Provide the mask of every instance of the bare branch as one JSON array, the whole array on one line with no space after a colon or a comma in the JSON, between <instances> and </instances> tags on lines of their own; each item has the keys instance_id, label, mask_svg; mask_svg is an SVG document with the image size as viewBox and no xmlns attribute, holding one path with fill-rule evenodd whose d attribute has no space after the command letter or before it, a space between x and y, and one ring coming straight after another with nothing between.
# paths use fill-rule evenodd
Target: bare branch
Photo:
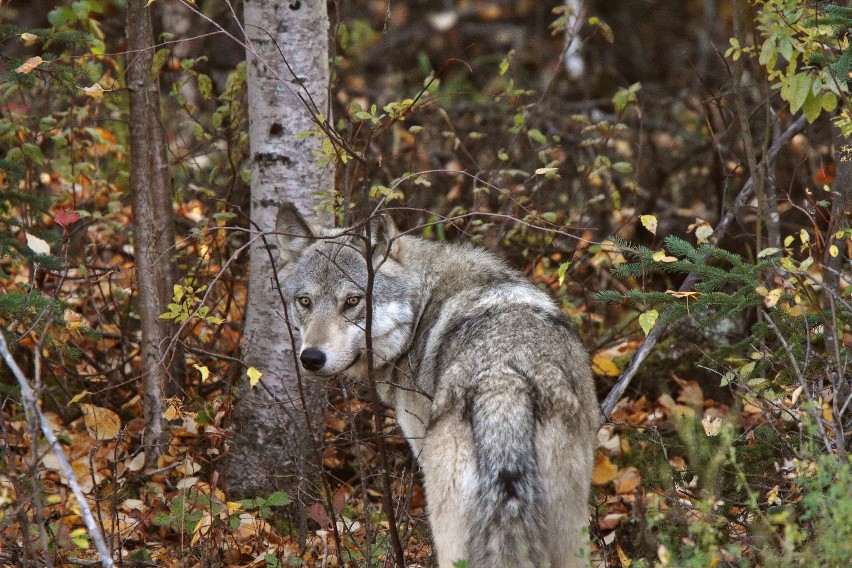
<instances>
[{"instance_id":1,"label":"bare branch","mask_svg":"<svg viewBox=\"0 0 852 568\"><path fill-rule=\"evenodd\" d=\"M101 557L100 564L105 568L112 568L114 564L109 550L85 498L71 466L52 428L38 405L34 391L17 363L9 351L4 335L0 331L0 353L19 383L21 389L23 405L28 417L36 418L43 434L48 441L57 458L61 470L71 488L78 503L82 517L93 541Z\"/></svg>"}]
</instances>

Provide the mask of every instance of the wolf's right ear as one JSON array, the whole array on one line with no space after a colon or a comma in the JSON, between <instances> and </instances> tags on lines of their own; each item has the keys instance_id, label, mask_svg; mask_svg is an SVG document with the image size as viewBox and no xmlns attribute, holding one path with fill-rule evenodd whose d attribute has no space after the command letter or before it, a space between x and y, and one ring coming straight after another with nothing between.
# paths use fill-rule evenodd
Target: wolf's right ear
<instances>
[{"instance_id":1,"label":"wolf's right ear","mask_svg":"<svg viewBox=\"0 0 852 568\"><path fill-rule=\"evenodd\" d=\"M280 207L276 221L276 229L278 244L279 256L284 263L295 260L304 249L311 244L316 235L314 231L294 205L288 202Z\"/></svg>"}]
</instances>

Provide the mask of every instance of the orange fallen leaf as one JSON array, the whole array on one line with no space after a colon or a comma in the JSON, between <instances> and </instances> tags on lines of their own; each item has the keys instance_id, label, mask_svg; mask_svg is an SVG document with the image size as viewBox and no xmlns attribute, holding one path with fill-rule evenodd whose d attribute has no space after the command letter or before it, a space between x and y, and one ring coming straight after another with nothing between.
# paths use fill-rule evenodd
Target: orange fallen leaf
<instances>
[{"instance_id":1,"label":"orange fallen leaf","mask_svg":"<svg viewBox=\"0 0 852 568\"><path fill-rule=\"evenodd\" d=\"M629 493L636 489L641 484L641 476L638 470L634 467L629 467L620 471L614 481L615 493L621 495Z\"/></svg>"},{"instance_id":2,"label":"orange fallen leaf","mask_svg":"<svg viewBox=\"0 0 852 568\"><path fill-rule=\"evenodd\" d=\"M595 463L592 476L592 480L595 485L605 485L614 480L618 475L618 467L610 461L608 457L597 451L595 459Z\"/></svg>"}]
</instances>

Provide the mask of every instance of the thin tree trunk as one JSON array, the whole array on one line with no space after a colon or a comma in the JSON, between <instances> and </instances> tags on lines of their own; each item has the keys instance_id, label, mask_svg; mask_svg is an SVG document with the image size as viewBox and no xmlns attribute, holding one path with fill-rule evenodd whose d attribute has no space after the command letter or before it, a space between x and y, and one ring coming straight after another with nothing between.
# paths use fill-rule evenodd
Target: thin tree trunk
<instances>
[{"instance_id":1,"label":"thin tree trunk","mask_svg":"<svg viewBox=\"0 0 852 568\"><path fill-rule=\"evenodd\" d=\"M328 115L328 18L325 1L281 2L277 0L254 0L245 4L245 28L249 39L247 80L252 164L251 193L252 225L264 232L274 231L278 208L288 200L310 215L314 210L317 193L333 190L333 168L318 166L316 152L321 150L320 138L298 136L313 127L316 113ZM234 437L225 473L231 495L248 496L284 489L302 503L313 498L303 495L312 480L317 455L311 433L317 431L322 386L317 382L299 384L282 304L270 260L278 261L273 234L252 244L249 277L249 295L244 329L243 362L263 372L262 384L251 390L247 382L240 384L241 398L233 410ZM314 221L331 221L315 217Z\"/></svg>"},{"instance_id":2,"label":"thin tree trunk","mask_svg":"<svg viewBox=\"0 0 852 568\"><path fill-rule=\"evenodd\" d=\"M836 232L849 228L849 215L852 208L852 141L844 137L837 125L832 125L832 133L836 171L833 183L831 217L826 240L826 248L823 259L823 294L824 306L832 316L825 326L826 353L829 363L829 370L834 388L833 411L836 450L841 461L846 460L847 448L845 427L847 413L852 412L852 385L842 357L842 350L837 337L838 325L835 315L837 310L835 298L839 297L841 289L841 276L846 252L843 245L844 239L835 239ZM835 245L837 253L832 255L831 245Z\"/></svg>"},{"instance_id":3,"label":"thin tree trunk","mask_svg":"<svg viewBox=\"0 0 852 568\"><path fill-rule=\"evenodd\" d=\"M164 132L161 120L159 84L152 76L153 38L150 16L145 0L129 0L127 17L128 69L127 74L130 108L130 151L131 155L130 188L133 211L133 232L139 314L142 334L141 351L141 368L143 372L143 394L145 426L144 439L147 465L154 465L164 442L162 398L169 378L169 363L164 352L170 332L169 322L160 318L171 298L174 279L171 258L174 252L175 236L171 186Z\"/></svg>"}]
</instances>

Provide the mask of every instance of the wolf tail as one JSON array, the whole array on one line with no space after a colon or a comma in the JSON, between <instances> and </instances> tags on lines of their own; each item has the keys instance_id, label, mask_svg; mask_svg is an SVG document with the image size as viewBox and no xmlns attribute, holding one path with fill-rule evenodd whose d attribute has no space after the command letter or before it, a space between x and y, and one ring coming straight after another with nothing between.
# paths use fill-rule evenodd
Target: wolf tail
<instances>
[{"instance_id":1,"label":"wolf tail","mask_svg":"<svg viewBox=\"0 0 852 568\"><path fill-rule=\"evenodd\" d=\"M532 394L514 389L497 389L481 391L477 393L468 404L473 433L478 479L476 510L470 516L478 520L469 533L468 560L471 568L541 568L550 564L544 542L546 525L543 483L536 452L536 406Z\"/></svg>"}]
</instances>

